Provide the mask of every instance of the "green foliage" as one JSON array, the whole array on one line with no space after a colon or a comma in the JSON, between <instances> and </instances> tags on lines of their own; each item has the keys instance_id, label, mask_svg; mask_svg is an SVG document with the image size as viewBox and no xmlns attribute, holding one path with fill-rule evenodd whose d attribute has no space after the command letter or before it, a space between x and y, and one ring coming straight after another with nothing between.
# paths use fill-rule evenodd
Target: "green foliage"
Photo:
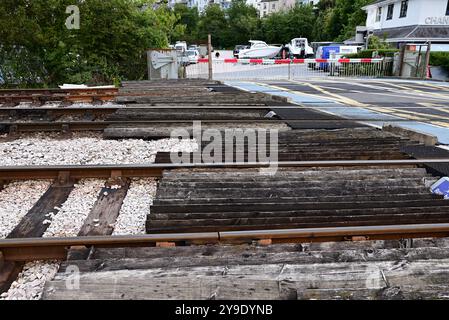
<instances>
[{"instance_id":1,"label":"green foliage","mask_svg":"<svg viewBox=\"0 0 449 320\"><path fill-rule=\"evenodd\" d=\"M121 80L136 80L144 78L146 73L145 49L153 47L165 47L178 40L184 40L190 43L206 42L209 32L212 36L214 48L232 48L238 44L244 44L251 39L265 40L269 43L285 44L295 37L306 37L311 41L342 41L354 36L356 26L365 24L366 14L361 8L372 0L321 0L316 6L308 5L297 5L293 8L260 18L256 9L246 4L246 0L233 0L229 9L224 10L218 5L209 5L203 13L199 14L197 8L190 8L182 4L176 4L173 10L167 8L166 1L159 2L156 7L155 0L0 0L0 76L7 85L18 84L25 86L32 86L39 82L41 86L65 83L117 83ZM68 5L78 5L81 13L81 30L68 30L65 26L67 15L65 11ZM385 48L380 41L372 44L376 49Z\"/></svg>"},{"instance_id":2,"label":"green foliage","mask_svg":"<svg viewBox=\"0 0 449 320\"><path fill-rule=\"evenodd\" d=\"M356 26L365 24L366 14L361 8L372 0L321 0L316 6L308 5L297 5L292 9L282 11L260 18L255 8L246 4L246 0L233 0L231 6L228 10L223 10L219 5L209 5L201 15L197 16L196 8L190 9L181 4L175 6L174 12L180 17L180 24L184 24L187 28L184 37L175 40L185 40L189 42L195 39L203 41L207 40L207 34L211 33L214 46L220 48L231 48L238 44L245 44L250 39L259 39L270 43L285 44L298 37L306 37L311 41L342 41L354 36Z\"/></svg>"},{"instance_id":3,"label":"green foliage","mask_svg":"<svg viewBox=\"0 0 449 320\"><path fill-rule=\"evenodd\" d=\"M208 34L212 34L212 42L213 46L218 47L224 47L227 43L227 38L229 34L228 23L226 18L225 13L218 4L212 4L206 7L205 11L201 17L199 24L199 35L200 39L207 39Z\"/></svg>"},{"instance_id":4,"label":"green foliage","mask_svg":"<svg viewBox=\"0 0 449 320\"><path fill-rule=\"evenodd\" d=\"M430 65L434 66L438 66L442 67L449 72L449 52L431 52L430 59Z\"/></svg>"},{"instance_id":5,"label":"green foliage","mask_svg":"<svg viewBox=\"0 0 449 320\"><path fill-rule=\"evenodd\" d=\"M357 59L364 58L373 58L373 55L376 51L379 57L394 57L395 52L396 53L400 51L396 49L381 49L377 50L373 49L368 49L370 50L363 50L358 53L345 55L346 58L353 58Z\"/></svg>"},{"instance_id":6,"label":"green foliage","mask_svg":"<svg viewBox=\"0 0 449 320\"><path fill-rule=\"evenodd\" d=\"M244 44L250 39L257 37L259 29L259 21L258 14L257 10L253 7L247 5L245 0L233 0L230 7L226 12L227 16L228 24L228 32L226 44L226 47L231 47L237 44Z\"/></svg>"},{"instance_id":7,"label":"green foliage","mask_svg":"<svg viewBox=\"0 0 449 320\"><path fill-rule=\"evenodd\" d=\"M380 50L384 50L391 49L391 46L384 40L386 39L382 39L376 36L370 36L369 38L368 47L369 49Z\"/></svg>"},{"instance_id":8,"label":"green foliage","mask_svg":"<svg viewBox=\"0 0 449 320\"><path fill-rule=\"evenodd\" d=\"M315 16L313 8L311 5L296 5L293 9L283 12L274 13L262 19L261 26L261 37L268 42L272 43L285 44L289 43L294 38L301 37L305 37L312 39L315 20Z\"/></svg>"},{"instance_id":9,"label":"green foliage","mask_svg":"<svg viewBox=\"0 0 449 320\"><path fill-rule=\"evenodd\" d=\"M0 53L0 72L8 84L17 83L25 86L39 81L44 85L55 85L63 83L113 83L123 79L142 79L145 75L146 70L145 49L152 47L166 47L171 34L180 30L176 26L178 17L164 6L153 10L153 1L139 0L77 0L1 0L0 5L0 42L2 46ZM66 7L74 4L80 7L81 23L79 30L68 30L64 24L67 18Z\"/></svg>"}]
</instances>

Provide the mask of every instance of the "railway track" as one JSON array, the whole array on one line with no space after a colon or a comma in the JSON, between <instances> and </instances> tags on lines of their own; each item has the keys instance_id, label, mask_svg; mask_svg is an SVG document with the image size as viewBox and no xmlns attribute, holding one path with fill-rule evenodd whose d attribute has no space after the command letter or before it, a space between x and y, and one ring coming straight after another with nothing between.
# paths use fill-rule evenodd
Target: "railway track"
<instances>
[{"instance_id":1,"label":"railway track","mask_svg":"<svg viewBox=\"0 0 449 320\"><path fill-rule=\"evenodd\" d=\"M295 107L271 97L243 93L215 82L195 81L190 83L168 82L128 82L118 91L114 106L72 107L0 108L0 121L10 132L56 130L102 130L105 138L135 138L154 139L168 136L173 126L189 126L198 120L222 131L229 127L256 125L279 126L278 160L269 162L259 157L260 145L235 142L232 146L232 161L220 156L214 164L202 158L197 163L193 153L185 154L191 163L172 163L175 154L159 151L154 164L37 166L0 167L0 194L16 183L37 180L47 181L48 188L8 232L6 238L0 241L0 292L14 291L14 282L23 270L41 270L29 261L57 259L62 263L56 277L48 276L42 284L44 299L111 298L130 298L213 299L227 298L278 299L354 297L401 298L444 296L449 258L449 206L443 198L429 193L429 185L448 172L449 154L445 151L346 120ZM76 220L76 232L66 236L57 236L53 226L64 216ZM143 228L138 232L122 235L114 233L126 215ZM81 289L75 292L63 287L73 266L81 273ZM363 278L353 276L365 272L368 277L388 278L388 285L367 291ZM145 183L157 182L157 190L150 198L145 190ZM69 209L75 196L91 206ZM323 276L337 269L343 272L340 280ZM276 171L270 175L261 174L261 170L275 167ZM408 258L409 268L393 267ZM136 199L145 199L145 206L134 208ZM201 142L198 153L203 153L209 144ZM264 118L270 110L278 115L273 119ZM77 121L59 121L65 117L76 117ZM389 292L397 284L402 292ZM191 90L193 98L187 98L186 91ZM83 181L96 181L89 186ZM300 278L305 273L310 279ZM85 196L81 190L90 190Z\"/></svg>"},{"instance_id":2,"label":"railway track","mask_svg":"<svg viewBox=\"0 0 449 320\"><path fill-rule=\"evenodd\" d=\"M36 106L43 105L49 102L73 103L80 102L90 103L95 102L105 102L114 100L118 92L118 89L113 87L92 87L94 88L70 89L0 89L0 103L4 105L13 106L23 103L28 103L36 105Z\"/></svg>"}]
</instances>

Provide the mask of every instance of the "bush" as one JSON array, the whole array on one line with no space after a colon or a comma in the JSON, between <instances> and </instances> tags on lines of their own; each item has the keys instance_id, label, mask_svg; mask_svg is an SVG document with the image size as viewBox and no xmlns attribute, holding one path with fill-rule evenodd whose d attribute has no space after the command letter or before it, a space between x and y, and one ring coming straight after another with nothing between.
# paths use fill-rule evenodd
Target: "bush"
<instances>
[{"instance_id":1,"label":"bush","mask_svg":"<svg viewBox=\"0 0 449 320\"><path fill-rule=\"evenodd\" d=\"M146 76L146 62L145 55L146 49L154 47L167 47L170 34L174 32L177 16L164 6L153 10L153 0L86 0L82 1L64 0L0 0L0 78L3 78L3 85L28 87L38 84L42 86L54 86L64 83L80 83L95 84L116 83L120 80L140 80ZM65 21L69 15L65 13L66 7L75 3L79 5L81 22L79 30L68 30L65 26Z\"/></svg>"},{"instance_id":2,"label":"bush","mask_svg":"<svg viewBox=\"0 0 449 320\"><path fill-rule=\"evenodd\" d=\"M379 56L384 57L394 57L395 52L396 53L400 51L396 49L379 49L377 50L371 49L367 50L363 50L358 53L354 54L349 54L344 57L348 58L352 58L357 59L363 58L361 59L368 58L372 58L374 52L377 52Z\"/></svg>"},{"instance_id":3,"label":"bush","mask_svg":"<svg viewBox=\"0 0 449 320\"><path fill-rule=\"evenodd\" d=\"M442 67L449 72L449 52L431 52L430 59L430 65L434 66L438 66Z\"/></svg>"}]
</instances>

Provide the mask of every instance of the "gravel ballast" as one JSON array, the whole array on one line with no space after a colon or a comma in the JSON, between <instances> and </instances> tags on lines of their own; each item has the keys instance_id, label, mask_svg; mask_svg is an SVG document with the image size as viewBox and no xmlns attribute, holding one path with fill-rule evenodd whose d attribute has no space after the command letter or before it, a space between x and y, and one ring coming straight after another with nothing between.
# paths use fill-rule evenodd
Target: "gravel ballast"
<instances>
[{"instance_id":1,"label":"gravel ballast","mask_svg":"<svg viewBox=\"0 0 449 320\"><path fill-rule=\"evenodd\" d=\"M16 140L0 142L0 163L4 166L33 165L71 165L102 164L142 164L154 162L155 156L158 151L188 152L197 150L198 146L194 140L187 140L167 139L151 141L138 140L134 139L118 140L106 140L102 139L101 134L89 133L80 133L74 134L71 138L61 139L58 134L44 134L40 133L29 136L23 136Z\"/></svg>"},{"instance_id":2,"label":"gravel ballast","mask_svg":"<svg viewBox=\"0 0 449 320\"><path fill-rule=\"evenodd\" d=\"M85 179L78 183L58 212L54 217L48 217L50 225L42 237L68 237L77 235L89 213L96 201L101 189L106 181L94 179ZM150 206L155 196L157 185L156 179L134 179L131 184L123 203L113 234L115 235L134 234L144 234L146 217L150 210ZM25 265L23 270L18 277L13 283L8 291L1 295L1 299L12 300L39 300L42 296L46 281L52 280L59 269L59 263L55 261L33 261Z\"/></svg>"},{"instance_id":3,"label":"gravel ballast","mask_svg":"<svg viewBox=\"0 0 449 320\"><path fill-rule=\"evenodd\" d=\"M7 185L4 190L0 191L0 238L4 238L18 225L21 220L35 204L39 199L47 190L52 182L41 179L40 181L22 181L12 182Z\"/></svg>"},{"instance_id":4,"label":"gravel ballast","mask_svg":"<svg viewBox=\"0 0 449 320\"><path fill-rule=\"evenodd\" d=\"M48 220L52 222L42 237L72 237L77 235L89 213L96 201L99 193L104 184L104 180L86 179L79 182L71 193L66 201L61 207L59 211L53 218L49 217ZM34 261L26 264L16 280L12 284L9 290L5 293L0 298L14 300L37 300L41 298L46 280L51 280L57 272L60 264L56 262L38 261Z\"/></svg>"},{"instance_id":5,"label":"gravel ballast","mask_svg":"<svg viewBox=\"0 0 449 320\"><path fill-rule=\"evenodd\" d=\"M138 164L154 162L155 156L158 151L172 152L183 151L188 152L197 150L197 145L194 140L181 141L174 139L167 139L155 141L133 140L103 140L100 134L74 134L71 138L63 139L57 134L35 134L31 136L23 136L16 140L0 142L0 162L4 166L33 165L65 165L88 164ZM67 237L76 236L96 201L105 181L96 179L86 179L78 182L66 201L54 216L48 216L45 222L50 225L42 237ZM153 179L134 179L131 184L115 225L114 234L140 234L145 233L145 221L156 192L157 182ZM0 226L4 238L9 233L29 210L52 183L48 181L28 181L8 185L0 194L0 221L3 217L8 223ZM26 264L16 281L11 286L9 290L1 295L1 299L20 300L37 300L41 298L46 281L52 280L59 267L59 263L55 261L35 261ZM10 212L14 212L15 220L10 218Z\"/></svg>"},{"instance_id":6,"label":"gravel ballast","mask_svg":"<svg viewBox=\"0 0 449 320\"><path fill-rule=\"evenodd\" d=\"M66 201L61 207L58 213L53 218L47 230L42 237L73 237L77 235L89 213L97 199L100 191L106 181L94 179L86 179L78 182Z\"/></svg>"},{"instance_id":7,"label":"gravel ballast","mask_svg":"<svg viewBox=\"0 0 449 320\"><path fill-rule=\"evenodd\" d=\"M125 198L113 232L114 235L126 235L145 234L145 222L156 193L157 183L155 179L138 179L133 180Z\"/></svg>"}]
</instances>

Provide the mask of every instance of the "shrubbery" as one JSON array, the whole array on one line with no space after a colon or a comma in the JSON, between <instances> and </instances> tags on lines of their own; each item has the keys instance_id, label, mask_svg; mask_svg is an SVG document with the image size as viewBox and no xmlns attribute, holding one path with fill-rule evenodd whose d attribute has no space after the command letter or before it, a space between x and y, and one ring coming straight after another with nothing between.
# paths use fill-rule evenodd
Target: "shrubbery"
<instances>
[{"instance_id":1,"label":"shrubbery","mask_svg":"<svg viewBox=\"0 0 449 320\"><path fill-rule=\"evenodd\" d=\"M141 79L145 77L146 71L145 50L151 47L167 47L170 34L177 31L183 26L176 27L177 17L163 6L153 11L153 1L135 0L86 0L82 1L66 0L1 0L0 5L0 76L6 86L18 85L25 86L35 86L37 82L42 86L52 86L64 83L113 83L123 79ZM66 7L77 3L81 12L80 30L68 30L64 24L69 15L65 13Z\"/></svg>"},{"instance_id":2,"label":"shrubbery","mask_svg":"<svg viewBox=\"0 0 449 320\"><path fill-rule=\"evenodd\" d=\"M442 67L449 72L449 52L431 52L430 59L430 65L434 66L438 66Z\"/></svg>"},{"instance_id":3,"label":"shrubbery","mask_svg":"<svg viewBox=\"0 0 449 320\"><path fill-rule=\"evenodd\" d=\"M393 49L379 49L377 50L371 49L367 50L363 50L358 53L354 54L349 54L344 57L351 58L356 58L354 59L360 58L364 59L365 58L373 58L373 55L376 51L379 57L394 57L395 52L396 53L400 51L399 50Z\"/></svg>"}]
</instances>

